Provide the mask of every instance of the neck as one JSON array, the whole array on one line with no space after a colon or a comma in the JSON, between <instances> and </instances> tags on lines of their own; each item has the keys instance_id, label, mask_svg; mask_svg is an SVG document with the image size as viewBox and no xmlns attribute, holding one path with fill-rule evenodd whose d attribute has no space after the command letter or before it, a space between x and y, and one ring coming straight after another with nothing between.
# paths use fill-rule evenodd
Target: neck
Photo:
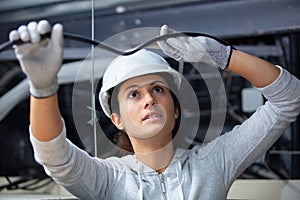
<instances>
[{"instance_id":1,"label":"neck","mask_svg":"<svg viewBox=\"0 0 300 200\"><path fill-rule=\"evenodd\" d=\"M173 157L174 153L172 142L170 142L170 143L163 147L155 151L150 152L146 153L135 153L138 160L139 160L145 164L159 173L162 173L167 167L171 161Z\"/></svg>"},{"instance_id":2,"label":"neck","mask_svg":"<svg viewBox=\"0 0 300 200\"><path fill-rule=\"evenodd\" d=\"M136 140L131 138L131 139L135 154L138 160L139 160L146 165L155 170L159 173L162 173L167 167L171 161L173 157L174 153L172 141L172 137L165 140L162 139L164 138L160 138L160 140L153 141L149 141L152 139ZM163 141L168 141L166 142L161 142Z\"/></svg>"}]
</instances>

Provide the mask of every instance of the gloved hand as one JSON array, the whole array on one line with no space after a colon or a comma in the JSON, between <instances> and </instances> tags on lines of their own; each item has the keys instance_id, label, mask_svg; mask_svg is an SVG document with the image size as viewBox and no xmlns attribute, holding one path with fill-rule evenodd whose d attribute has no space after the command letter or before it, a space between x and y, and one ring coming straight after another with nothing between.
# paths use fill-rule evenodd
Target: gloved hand
<instances>
[{"instance_id":1,"label":"gloved hand","mask_svg":"<svg viewBox=\"0 0 300 200\"><path fill-rule=\"evenodd\" d=\"M13 42L21 40L26 44L18 45L14 45L13 47L15 50L15 54L21 65L22 70L27 76L29 80L30 88L30 93L35 97L40 98L44 98L52 95L57 92L59 86L57 80L57 74L60 69L62 64L63 54L63 28L61 24L57 24L53 26L52 31L51 30L51 26L48 21L43 20L39 22L30 22L27 26L23 25L16 30L11 31L9 35L9 40ZM45 34L51 32L51 39L42 39L41 36Z\"/></svg>"},{"instance_id":2,"label":"gloved hand","mask_svg":"<svg viewBox=\"0 0 300 200\"><path fill-rule=\"evenodd\" d=\"M203 36L191 37L182 35L182 37L170 38L164 41L159 41L158 44L165 54L169 56L178 61L195 62L202 62L222 69L226 69L230 59L232 48L230 45L224 44L211 37ZM160 35L163 35L171 33L175 31L170 30L167 25L163 25L160 31Z\"/></svg>"}]
</instances>

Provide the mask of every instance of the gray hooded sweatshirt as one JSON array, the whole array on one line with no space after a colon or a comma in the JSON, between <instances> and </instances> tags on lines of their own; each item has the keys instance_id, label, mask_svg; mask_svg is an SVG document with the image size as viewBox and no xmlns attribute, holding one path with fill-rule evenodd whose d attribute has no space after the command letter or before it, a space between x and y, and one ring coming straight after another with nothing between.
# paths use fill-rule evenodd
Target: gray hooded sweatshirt
<instances>
[{"instance_id":1,"label":"gray hooded sweatshirt","mask_svg":"<svg viewBox=\"0 0 300 200\"><path fill-rule=\"evenodd\" d=\"M65 127L61 134L49 142L43 142L39 141L31 135L31 141L34 147L35 159L44 166L47 174L73 194L81 199L92 200L100 199L119 200L153 199L158 200L200 200L220 200L225 199L232 183L249 165L257 160L280 136L284 131L296 118L300 111L300 81L285 70L281 68L281 72L279 77L271 84L263 88L258 88L268 101L262 106L247 120L241 125L236 126L230 131L203 145L197 145L193 148L188 150L182 149L177 149L171 162L163 173L159 174L154 170L140 162L133 154L120 158L115 157L104 159L92 157L72 144L66 137Z\"/></svg>"}]
</instances>

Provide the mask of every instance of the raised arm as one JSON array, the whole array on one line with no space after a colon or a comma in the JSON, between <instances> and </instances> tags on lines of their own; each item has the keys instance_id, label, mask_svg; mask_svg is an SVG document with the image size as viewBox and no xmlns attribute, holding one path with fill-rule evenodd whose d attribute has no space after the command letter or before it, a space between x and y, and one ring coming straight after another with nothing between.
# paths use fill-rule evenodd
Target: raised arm
<instances>
[{"instance_id":1,"label":"raised arm","mask_svg":"<svg viewBox=\"0 0 300 200\"><path fill-rule=\"evenodd\" d=\"M228 71L231 71L243 77L249 81L256 87L261 88L266 86L270 84L274 81L276 80L280 73L280 69L276 67L272 64L266 61L256 57L240 51L236 50L232 50L232 52L228 67L227 68Z\"/></svg>"},{"instance_id":2,"label":"raised arm","mask_svg":"<svg viewBox=\"0 0 300 200\"><path fill-rule=\"evenodd\" d=\"M30 22L27 26L23 25L16 30L11 31L9 37L10 41L16 41L20 40L26 43L25 44L19 45L14 45L15 52L16 56L20 63L22 70L26 75L29 81L30 87L31 101L30 114L31 132L36 139L42 141L49 141L58 136L62 130L63 126L57 100L57 95L56 93L58 89L57 74L61 67L63 54L63 29L61 25L57 24L51 29L50 24L46 21L41 21L38 23L34 22ZM50 32L51 30L51 39L41 39L41 35Z\"/></svg>"},{"instance_id":3,"label":"raised arm","mask_svg":"<svg viewBox=\"0 0 300 200\"><path fill-rule=\"evenodd\" d=\"M179 61L194 62L202 62L221 69L231 71L245 78L251 82L254 86L259 87L263 87L268 85L274 81L280 74L280 70L272 64L268 62L256 57L240 51L233 49L230 45L223 42L212 37L206 36L191 37L182 35L182 37L174 38L170 38L165 41L158 42L159 46L166 54L175 59ZM161 27L161 35L163 35L174 32L165 25Z\"/></svg>"},{"instance_id":4,"label":"raised arm","mask_svg":"<svg viewBox=\"0 0 300 200\"><path fill-rule=\"evenodd\" d=\"M221 164L220 173L224 173L224 181L229 187L233 180L241 174L250 164L254 162L265 152L269 149L291 123L295 121L300 111L300 81L286 70L275 66L268 62L248 54L234 49L229 45L221 42L212 37L201 36L197 37L185 37L168 39L163 42L159 42L159 45L166 54L177 60L192 62L202 62L221 69L233 72L249 80L253 85L257 87L267 100L265 104L257 109L255 113L248 119L240 125L236 126L230 131L222 135L216 139L205 148L210 148L209 153L216 153L211 158L217 158ZM161 29L161 34L165 34L171 32L165 25ZM213 159L213 164L217 161Z\"/></svg>"}]
</instances>

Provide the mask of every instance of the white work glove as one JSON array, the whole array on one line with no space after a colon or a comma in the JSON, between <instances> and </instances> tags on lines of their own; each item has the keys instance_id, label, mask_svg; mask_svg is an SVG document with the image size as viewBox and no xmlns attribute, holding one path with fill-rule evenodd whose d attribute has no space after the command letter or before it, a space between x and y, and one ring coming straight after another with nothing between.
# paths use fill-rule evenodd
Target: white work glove
<instances>
[{"instance_id":1,"label":"white work glove","mask_svg":"<svg viewBox=\"0 0 300 200\"><path fill-rule=\"evenodd\" d=\"M229 62L232 50L232 48L230 45L224 44L211 37L205 36L200 36L194 37L182 35L182 36L174 38L169 38L164 41L159 41L158 44L164 53L169 56L178 61L193 62L202 62L225 70ZM163 25L160 31L160 35L164 35L174 33L174 31L169 29L167 25Z\"/></svg>"},{"instance_id":2,"label":"white work glove","mask_svg":"<svg viewBox=\"0 0 300 200\"><path fill-rule=\"evenodd\" d=\"M43 98L48 97L56 93L59 87L57 80L57 74L60 69L62 64L63 54L63 28L61 24L57 24L53 26L52 31L51 30L51 26L48 21L44 20L37 22L30 22L27 26L23 25L16 30L11 31L9 35L9 41L14 42L20 41L25 43L24 44L18 45L12 45L15 50L15 54L20 63L22 70L27 76L29 80L30 90L31 95L38 98ZM51 38L42 39L41 36L51 31L51 37Z\"/></svg>"}]
</instances>

